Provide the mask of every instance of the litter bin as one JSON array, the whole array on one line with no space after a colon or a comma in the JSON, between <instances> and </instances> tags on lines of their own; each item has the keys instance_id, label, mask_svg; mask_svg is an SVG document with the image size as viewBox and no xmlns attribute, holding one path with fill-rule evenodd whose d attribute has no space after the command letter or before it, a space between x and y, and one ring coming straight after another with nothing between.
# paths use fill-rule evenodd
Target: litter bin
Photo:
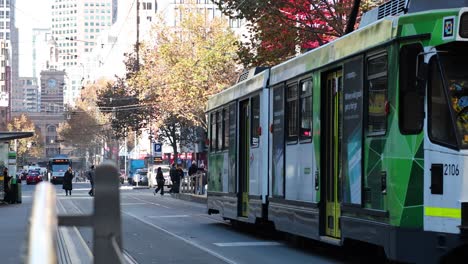
<instances>
[{"instance_id":1,"label":"litter bin","mask_svg":"<svg viewBox=\"0 0 468 264\"><path fill-rule=\"evenodd\" d=\"M17 179L13 177L11 180L11 187L10 196L10 203L17 203L18 191L18 185L16 180Z\"/></svg>"},{"instance_id":2,"label":"litter bin","mask_svg":"<svg viewBox=\"0 0 468 264\"><path fill-rule=\"evenodd\" d=\"M22 203L22 184L21 179L18 179L17 182L17 193L16 202L18 203Z\"/></svg>"}]
</instances>

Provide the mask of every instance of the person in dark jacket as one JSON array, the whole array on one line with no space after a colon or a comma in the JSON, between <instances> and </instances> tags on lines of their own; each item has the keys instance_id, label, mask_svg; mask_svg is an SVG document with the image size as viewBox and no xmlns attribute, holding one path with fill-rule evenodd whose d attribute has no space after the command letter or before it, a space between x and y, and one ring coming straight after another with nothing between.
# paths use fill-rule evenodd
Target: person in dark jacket
<instances>
[{"instance_id":1,"label":"person in dark jacket","mask_svg":"<svg viewBox=\"0 0 468 264\"><path fill-rule=\"evenodd\" d=\"M8 203L12 202L11 201L10 195L11 196L10 184L9 184L12 177L11 178L8 174L8 168L5 167L3 171L4 183L4 202Z\"/></svg>"},{"instance_id":2,"label":"person in dark jacket","mask_svg":"<svg viewBox=\"0 0 468 264\"><path fill-rule=\"evenodd\" d=\"M65 171L63 182L63 188L66 192L66 196L71 195L72 187L72 180L74 176L73 175L72 169L70 166L66 172Z\"/></svg>"},{"instance_id":3,"label":"person in dark jacket","mask_svg":"<svg viewBox=\"0 0 468 264\"><path fill-rule=\"evenodd\" d=\"M175 189L176 173L176 167L175 163L172 163L169 174L170 174L170 178L172 183L172 186L170 190L169 189L169 193L174 193Z\"/></svg>"},{"instance_id":4,"label":"person in dark jacket","mask_svg":"<svg viewBox=\"0 0 468 264\"><path fill-rule=\"evenodd\" d=\"M175 193L179 193L180 191L180 185L182 178L183 180L184 174L182 167L179 165L176 170L176 175L175 180L176 178L176 182L175 184L173 183L176 189L175 188Z\"/></svg>"},{"instance_id":5,"label":"person in dark jacket","mask_svg":"<svg viewBox=\"0 0 468 264\"><path fill-rule=\"evenodd\" d=\"M87 174L87 177L90 182L91 186L91 188L89 192L87 193L91 196L94 196L94 187L95 171L94 166L93 164L90 168L90 169Z\"/></svg>"},{"instance_id":6,"label":"person in dark jacket","mask_svg":"<svg viewBox=\"0 0 468 264\"><path fill-rule=\"evenodd\" d=\"M157 173L156 178L157 184L158 186L156 190L155 188L154 195L155 195L159 192L157 191L161 191L161 195L164 195L164 186L165 180L162 171L161 167L158 167L157 169Z\"/></svg>"},{"instance_id":7,"label":"person in dark jacket","mask_svg":"<svg viewBox=\"0 0 468 264\"><path fill-rule=\"evenodd\" d=\"M196 174L198 170L198 167L196 161L193 161L188 171L188 175L191 176ZM197 186L195 186L196 184L196 179L197 178L193 177L188 178L191 179L191 186L193 186L193 192L196 193Z\"/></svg>"}]
</instances>

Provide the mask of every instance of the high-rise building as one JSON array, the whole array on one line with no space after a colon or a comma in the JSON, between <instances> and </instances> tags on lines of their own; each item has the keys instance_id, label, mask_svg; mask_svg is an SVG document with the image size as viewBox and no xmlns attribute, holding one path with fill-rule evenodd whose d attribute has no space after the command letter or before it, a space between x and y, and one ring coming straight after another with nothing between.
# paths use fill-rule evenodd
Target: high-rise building
<instances>
[{"instance_id":1,"label":"high-rise building","mask_svg":"<svg viewBox=\"0 0 468 264\"><path fill-rule=\"evenodd\" d=\"M7 119L9 102L9 98L8 87L10 67L8 64L9 60L9 54L7 44L4 40L0 40L0 131L6 130Z\"/></svg>"},{"instance_id":2,"label":"high-rise building","mask_svg":"<svg viewBox=\"0 0 468 264\"><path fill-rule=\"evenodd\" d=\"M97 46L96 40L102 31L109 29L116 20L117 6L117 0L53 0L52 9L52 35L57 43L59 63L58 70L64 70L66 73L66 82L64 88L64 100L65 104L73 105L74 100L79 96L83 81L87 58L89 55Z\"/></svg>"},{"instance_id":3,"label":"high-rise building","mask_svg":"<svg viewBox=\"0 0 468 264\"><path fill-rule=\"evenodd\" d=\"M49 68L48 62L49 60L49 55L48 44L52 36L51 30L48 28L33 28L32 31L32 77L39 81L39 75L42 70Z\"/></svg>"}]
</instances>

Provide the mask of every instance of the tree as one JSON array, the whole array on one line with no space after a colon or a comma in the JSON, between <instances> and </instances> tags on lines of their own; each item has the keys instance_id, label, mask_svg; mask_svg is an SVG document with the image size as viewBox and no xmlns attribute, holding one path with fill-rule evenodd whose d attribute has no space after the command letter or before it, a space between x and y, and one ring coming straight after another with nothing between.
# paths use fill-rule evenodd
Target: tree
<instances>
[{"instance_id":1,"label":"tree","mask_svg":"<svg viewBox=\"0 0 468 264\"><path fill-rule=\"evenodd\" d=\"M315 48L352 31L355 27L355 21L359 21L358 9L359 5L363 10L368 10L384 0L284 0L263 1L241 0L213 0L223 13L233 18L246 19L249 36L247 41L239 41L239 59L246 67L275 65L297 54L298 50L302 51Z\"/></svg>"},{"instance_id":2,"label":"tree","mask_svg":"<svg viewBox=\"0 0 468 264\"><path fill-rule=\"evenodd\" d=\"M143 56L143 62L139 72L129 81L132 86L140 89L140 95L142 99L155 105L156 116L173 116L182 118L196 125L206 126L204 110L208 97L234 84L239 72L233 57L236 51L235 43L236 37L228 27L225 20L216 18L207 22L204 15L186 10L181 10L184 15L179 27L172 27L157 22L152 32L152 40L142 44Z\"/></svg>"},{"instance_id":3,"label":"tree","mask_svg":"<svg viewBox=\"0 0 468 264\"><path fill-rule=\"evenodd\" d=\"M34 157L38 158L42 156L44 151L43 140L40 129L36 128L34 124L27 115L21 114L20 116L12 119L7 125L7 131L30 132L34 132L34 136L29 138L19 139L17 141L17 156L19 161L24 164L27 160L27 157Z\"/></svg>"},{"instance_id":4,"label":"tree","mask_svg":"<svg viewBox=\"0 0 468 264\"><path fill-rule=\"evenodd\" d=\"M175 157L178 153L177 143L194 140L189 137L187 131L196 130L193 126L200 126L206 129L207 125L204 112L208 97L232 85L235 81L239 72L234 56L237 50L235 44L236 38L233 32L229 29L225 20L217 18L210 20L206 20L205 16L188 8L179 10L184 16L177 27L168 26L163 23L156 23L152 31L152 40L141 44L142 56L142 64L139 71L132 74L128 82L129 86L139 90L139 98L147 105L151 105L152 118L151 122L154 130L158 131L159 139L170 143L173 147Z\"/></svg>"}]
</instances>

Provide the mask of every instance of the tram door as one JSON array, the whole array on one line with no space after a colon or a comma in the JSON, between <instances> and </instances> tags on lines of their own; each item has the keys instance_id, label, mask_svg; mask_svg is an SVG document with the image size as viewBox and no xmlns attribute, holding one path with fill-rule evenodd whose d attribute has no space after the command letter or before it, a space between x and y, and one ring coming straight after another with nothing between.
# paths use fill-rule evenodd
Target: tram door
<instances>
[{"instance_id":1,"label":"tram door","mask_svg":"<svg viewBox=\"0 0 468 264\"><path fill-rule=\"evenodd\" d=\"M249 183L249 138L250 125L249 118L249 100L245 100L240 103L239 112L240 110L239 119L239 173L238 208L238 215L242 217L248 217L248 205Z\"/></svg>"},{"instance_id":2,"label":"tram door","mask_svg":"<svg viewBox=\"0 0 468 264\"><path fill-rule=\"evenodd\" d=\"M324 155L323 160L324 164L324 173L322 177L325 177L325 188L326 212L324 221L325 225L325 234L331 237L340 238L341 234L339 226L340 210L340 201L342 164L341 153L342 129L342 103L343 99L342 82L342 71L340 70L326 74L325 122L324 130Z\"/></svg>"}]
</instances>

